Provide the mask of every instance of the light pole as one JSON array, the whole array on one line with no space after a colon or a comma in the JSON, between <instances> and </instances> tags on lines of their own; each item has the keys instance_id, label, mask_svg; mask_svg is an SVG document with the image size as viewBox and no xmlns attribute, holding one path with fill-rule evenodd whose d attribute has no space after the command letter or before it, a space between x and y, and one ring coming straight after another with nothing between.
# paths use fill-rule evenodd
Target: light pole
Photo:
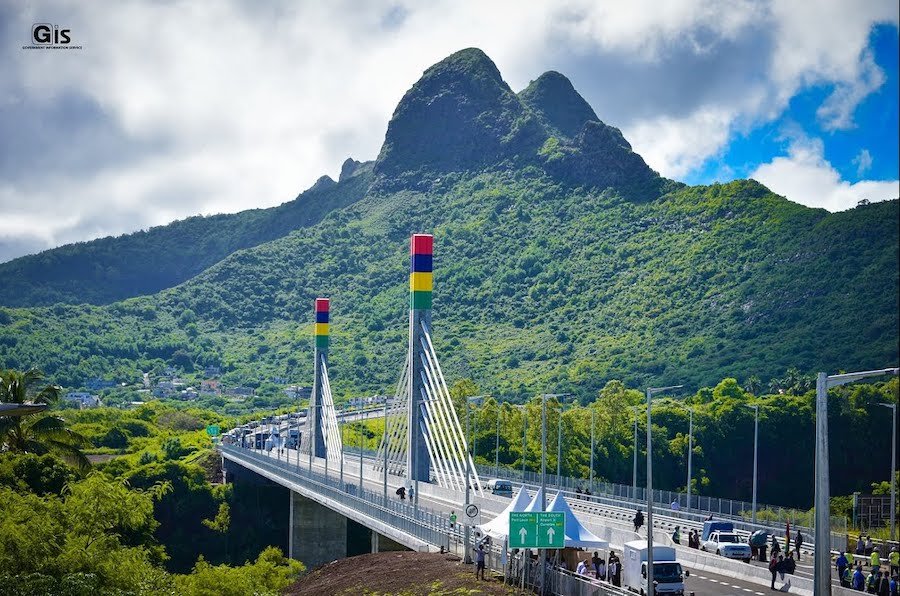
<instances>
[{"instance_id":1,"label":"light pole","mask_svg":"<svg viewBox=\"0 0 900 596\"><path fill-rule=\"evenodd\" d=\"M594 464L595 438L595 408L591 405L591 443L590 462L589 485L589 489L590 493L593 493Z\"/></svg>"},{"instance_id":2,"label":"light pole","mask_svg":"<svg viewBox=\"0 0 900 596\"><path fill-rule=\"evenodd\" d=\"M384 414L383 419L384 423L383 442L383 494L384 506L387 507L388 503L388 435L387 431L388 425L388 397L385 395L384 408Z\"/></svg>"},{"instance_id":3,"label":"light pole","mask_svg":"<svg viewBox=\"0 0 900 596\"><path fill-rule=\"evenodd\" d=\"M637 471L638 449L637 445L638 435L638 425L639 407L635 405L634 430L634 443L633 466L633 474L632 499L636 501L637 499Z\"/></svg>"},{"instance_id":4,"label":"light pole","mask_svg":"<svg viewBox=\"0 0 900 596\"><path fill-rule=\"evenodd\" d=\"M897 404L881 404L880 405L891 409L892 425L891 456L891 467L889 480L891 491L890 516L890 540L895 541L895 526L896 504L896 450L897 428Z\"/></svg>"},{"instance_id":5,"label":"light pole","mask_svg":"<svg viewBox=\"0 0 900 596\"><path fill-rule=\"evenodd\" d=\"M466 460L465 495L465 512L470 504L470 488L471 466L474 462L469 453L467 443L465 452ZM471 442L470 427L471 409L469 406L470 402L476 400L488 397L488 395L480 395L465 398L466 417L466 434L467 442ZM470 547L470 537L471 527L468 523L464 525L465 533L464 539L465 545L465 550L464 563L471 564ZM474 452L474 443L473 445L473 454Z\"/></svg>"},{"instance_id":6,"label":"light pole","mask_svg":"<svg viewBox=\"0 0 900 596\"><path fill-rule=\"evenodd\" d=\"M652 480L652 440L651 401L653 395L665 391L682 388L682 385L656 388L652 388L648 387L646 391L647 421L647 493L646 497L647 505L647 542L648 546L647 561L647 575L648 585L647 592L648 596L654 596L655 592L653 568L653 526L652 515L653 503Z\"/></svg>"},{"instance_id":7,"label":"light pole","mask_svg":"<svg viewBox=\"0 0 900 596\"><path fill-rule=\"evenodd\" d=\"M746 405L746 407L753 409L755 413L754 416L754 446L753 469L752 508L752 523L755 524L757 519L757 496L758 462L758 421L759 405Z\"/></svg>"},{"instance_id":8,"label":"light pole","mask_svg":"<svg viewBox=\"0 0 900 596\"><path fill-rule=\"evenodd\" d=\"M818 373L816 385L815 487L815 541L816 547L814 553L814 593L818 596L830 596L832 593L830 571L831 566L830 553L830 501L829 469L827 411L827 395L828 389L870 377L898 374L898 367L829 376L823 372Z\"/></svg>"},{"instance_id":9,"label":"light pole","mask_svg":"<svg viewBox=\"0 0 900 596\"><path fill-rule=\"evenodd\" d=\"M496 431L495 454L495 476L499 476L499 449L500 427L500 422L502 411L498 401L497 404L497 416Z\"/></svg>"},{"instance_id":10,"label":"light pole","mask_svg":"<svg viewBox=\"0 0 900 596\"><path fill-rule=\"evenodd\" d=\"M688 451L687 474L687 485L686 489L687 505L686 509L689 511L691 506L692 478L692 444L693 422L693 407L687 406L689 413L689 440Z\"/></svg>"}]
</instances>

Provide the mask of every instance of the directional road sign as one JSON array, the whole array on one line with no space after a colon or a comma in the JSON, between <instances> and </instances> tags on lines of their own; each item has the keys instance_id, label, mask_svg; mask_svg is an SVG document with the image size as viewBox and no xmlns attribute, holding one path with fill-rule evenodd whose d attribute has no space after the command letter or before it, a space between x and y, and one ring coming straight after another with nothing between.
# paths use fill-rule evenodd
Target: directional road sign
<instances>
[{"instance_id":1,"label":"directional road sign","mask_svg":"<svg viewBox=\"0 0 900 596\"><path fill-rule=\"evenodd\" d=\"M565 541L565 514L560 512L510 512L509 525L509 548L563 548Z\"/></svg>"}]
</instances>

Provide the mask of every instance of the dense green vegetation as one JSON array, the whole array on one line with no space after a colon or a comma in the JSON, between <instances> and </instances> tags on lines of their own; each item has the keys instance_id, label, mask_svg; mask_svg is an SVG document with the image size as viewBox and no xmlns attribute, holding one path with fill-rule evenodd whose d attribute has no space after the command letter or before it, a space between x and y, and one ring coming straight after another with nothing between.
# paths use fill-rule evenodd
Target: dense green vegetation
<instances>
[{"instance_id":1,"label":"dense green vegetation","mask_svg":"<svg viewBox=\"0 0 900 596\"><path fill-rule=\"evenodd\" d=\"M362 197L370 179L371 164L360 168L345 167L345 183L337 187L327 176L294 200L273 208L248 210L239 213L194 217L131 234L68 245L0 264L0 275L6 280L0 286L0 304L10 306L50 305L56 303L81 303L104 304L140 295L151 294L178 284L192 277L235 251L255 246L317 223L331 210L350 204Z\"/></svg>"},{"instance_id":2,"label":"dense green vegetation","mask_svg":"<svg viewBox=\"0 0 900 596\"><path fill-rule=\"evenodd\" d=\"M74 469L52 454L0 452L0 594L221 594L278 593L304 569L300 563L285 559L280 549L286 546L284 494L265 486L212 484L220 481L219 460L204 429L208 423L230 424L215 413L202 410L177 410L156 402L131 411L106 408L55 413L89 442L88 456L96 462L92 471Z\"/></svg>"}]
</instances>

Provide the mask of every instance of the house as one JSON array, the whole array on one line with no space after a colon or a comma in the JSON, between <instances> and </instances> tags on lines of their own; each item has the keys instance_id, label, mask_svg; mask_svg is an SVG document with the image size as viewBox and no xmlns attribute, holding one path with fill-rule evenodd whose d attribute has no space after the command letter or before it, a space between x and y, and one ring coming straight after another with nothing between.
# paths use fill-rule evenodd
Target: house
<instances>
[{"instance_id":1,"label":"house","mask_svg":"<svg viewBox=\"0 0 900 596\"><path fill-rule=\"evenodd\" d=\"M89 379L85 384L86 388L92 391L97 391L115 386L117 381L111 380L107 380L99 378Z\"/></svg>"},{"instance_id":2,"label":"house","mask_svg":"<svg viewBox=\"0 0 900 596\"><path fill-rule=\"evenodd\" d=\"M188 387L180 392L179 396L182 401L189 401L197 399L199 393L192 387Z\"/></svg>"},{"instance_id":3,"label":"house","mask_svg":"<svg viewBox=\"0 0 900 596\"><path fill-rule=\"evenodd\" d=\"M207 366L204 371L204 375L207 377L217 377L221 375L220 367L216 366Z\"/></svg>"},{"instance_id":4,"label":"house","mask_svg":"<svg viewBox=\"0 0 900 596\"><path fill-rule=\"evenodd\" d=\"M200 394L206 394L219 395L221 392L221 384L219 380L215 379L202 380L200 386Z\"/></svg>"},{"instance_id":5,"label":"house","mask_svg":"<svg viewBox=\"0 0 900 596\"><path fill-rule=\"evenodd\" d=\"M71 403L77 403L79 408L82 409L98 407L102 405L101 400L96 396L86 392L69 392L64 396L64 400Z\"/></svg>"},{"instance_id":6,"label":"house","mask_svg":"<svg viewBox=\"0 0 900 596\"><path fill-rule=\"evenodd\" d=\"M236 386L238 387L231 388L228 392L233 395L250 396L254 394L254 389L250 387L240 386Z\"/></svg>"},{"instance_id":7,"label":"house","mask_svg":"<svg viewBox=\"0 0 900 596\"><path fill-rule=\"evenodd\" d=\"M301 386L291 385L293 386L286 387L283 391L289 398L294 399L307 399L311 397L312 391L312 387L306 386Z\"/></svg>"}]
</instances>

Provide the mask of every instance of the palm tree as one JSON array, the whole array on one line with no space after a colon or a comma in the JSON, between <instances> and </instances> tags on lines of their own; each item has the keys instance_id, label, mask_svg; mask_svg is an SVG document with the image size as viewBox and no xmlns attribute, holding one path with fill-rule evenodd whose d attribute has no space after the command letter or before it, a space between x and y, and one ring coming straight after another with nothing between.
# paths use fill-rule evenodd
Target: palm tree
<instances>
[{"instance_id":1,"label":"palm tree","mask_svg":"<svg viewBox=\"0 0 900 596\"><path fill-rule=\"evenodd\" d=\"M70 429L64 419L55 415L29 416L0 416L0 448L15 452L41 454L52 452L80 470L84 470L90 467L90 463L80 449L90 444L86 438ZM24 372L9 369L0 371L0 403L24 404L28 403L51 405L59 400L61 389L58 385L43 385L43 372L33 369Z\"/></svg>"}]
</instances>

